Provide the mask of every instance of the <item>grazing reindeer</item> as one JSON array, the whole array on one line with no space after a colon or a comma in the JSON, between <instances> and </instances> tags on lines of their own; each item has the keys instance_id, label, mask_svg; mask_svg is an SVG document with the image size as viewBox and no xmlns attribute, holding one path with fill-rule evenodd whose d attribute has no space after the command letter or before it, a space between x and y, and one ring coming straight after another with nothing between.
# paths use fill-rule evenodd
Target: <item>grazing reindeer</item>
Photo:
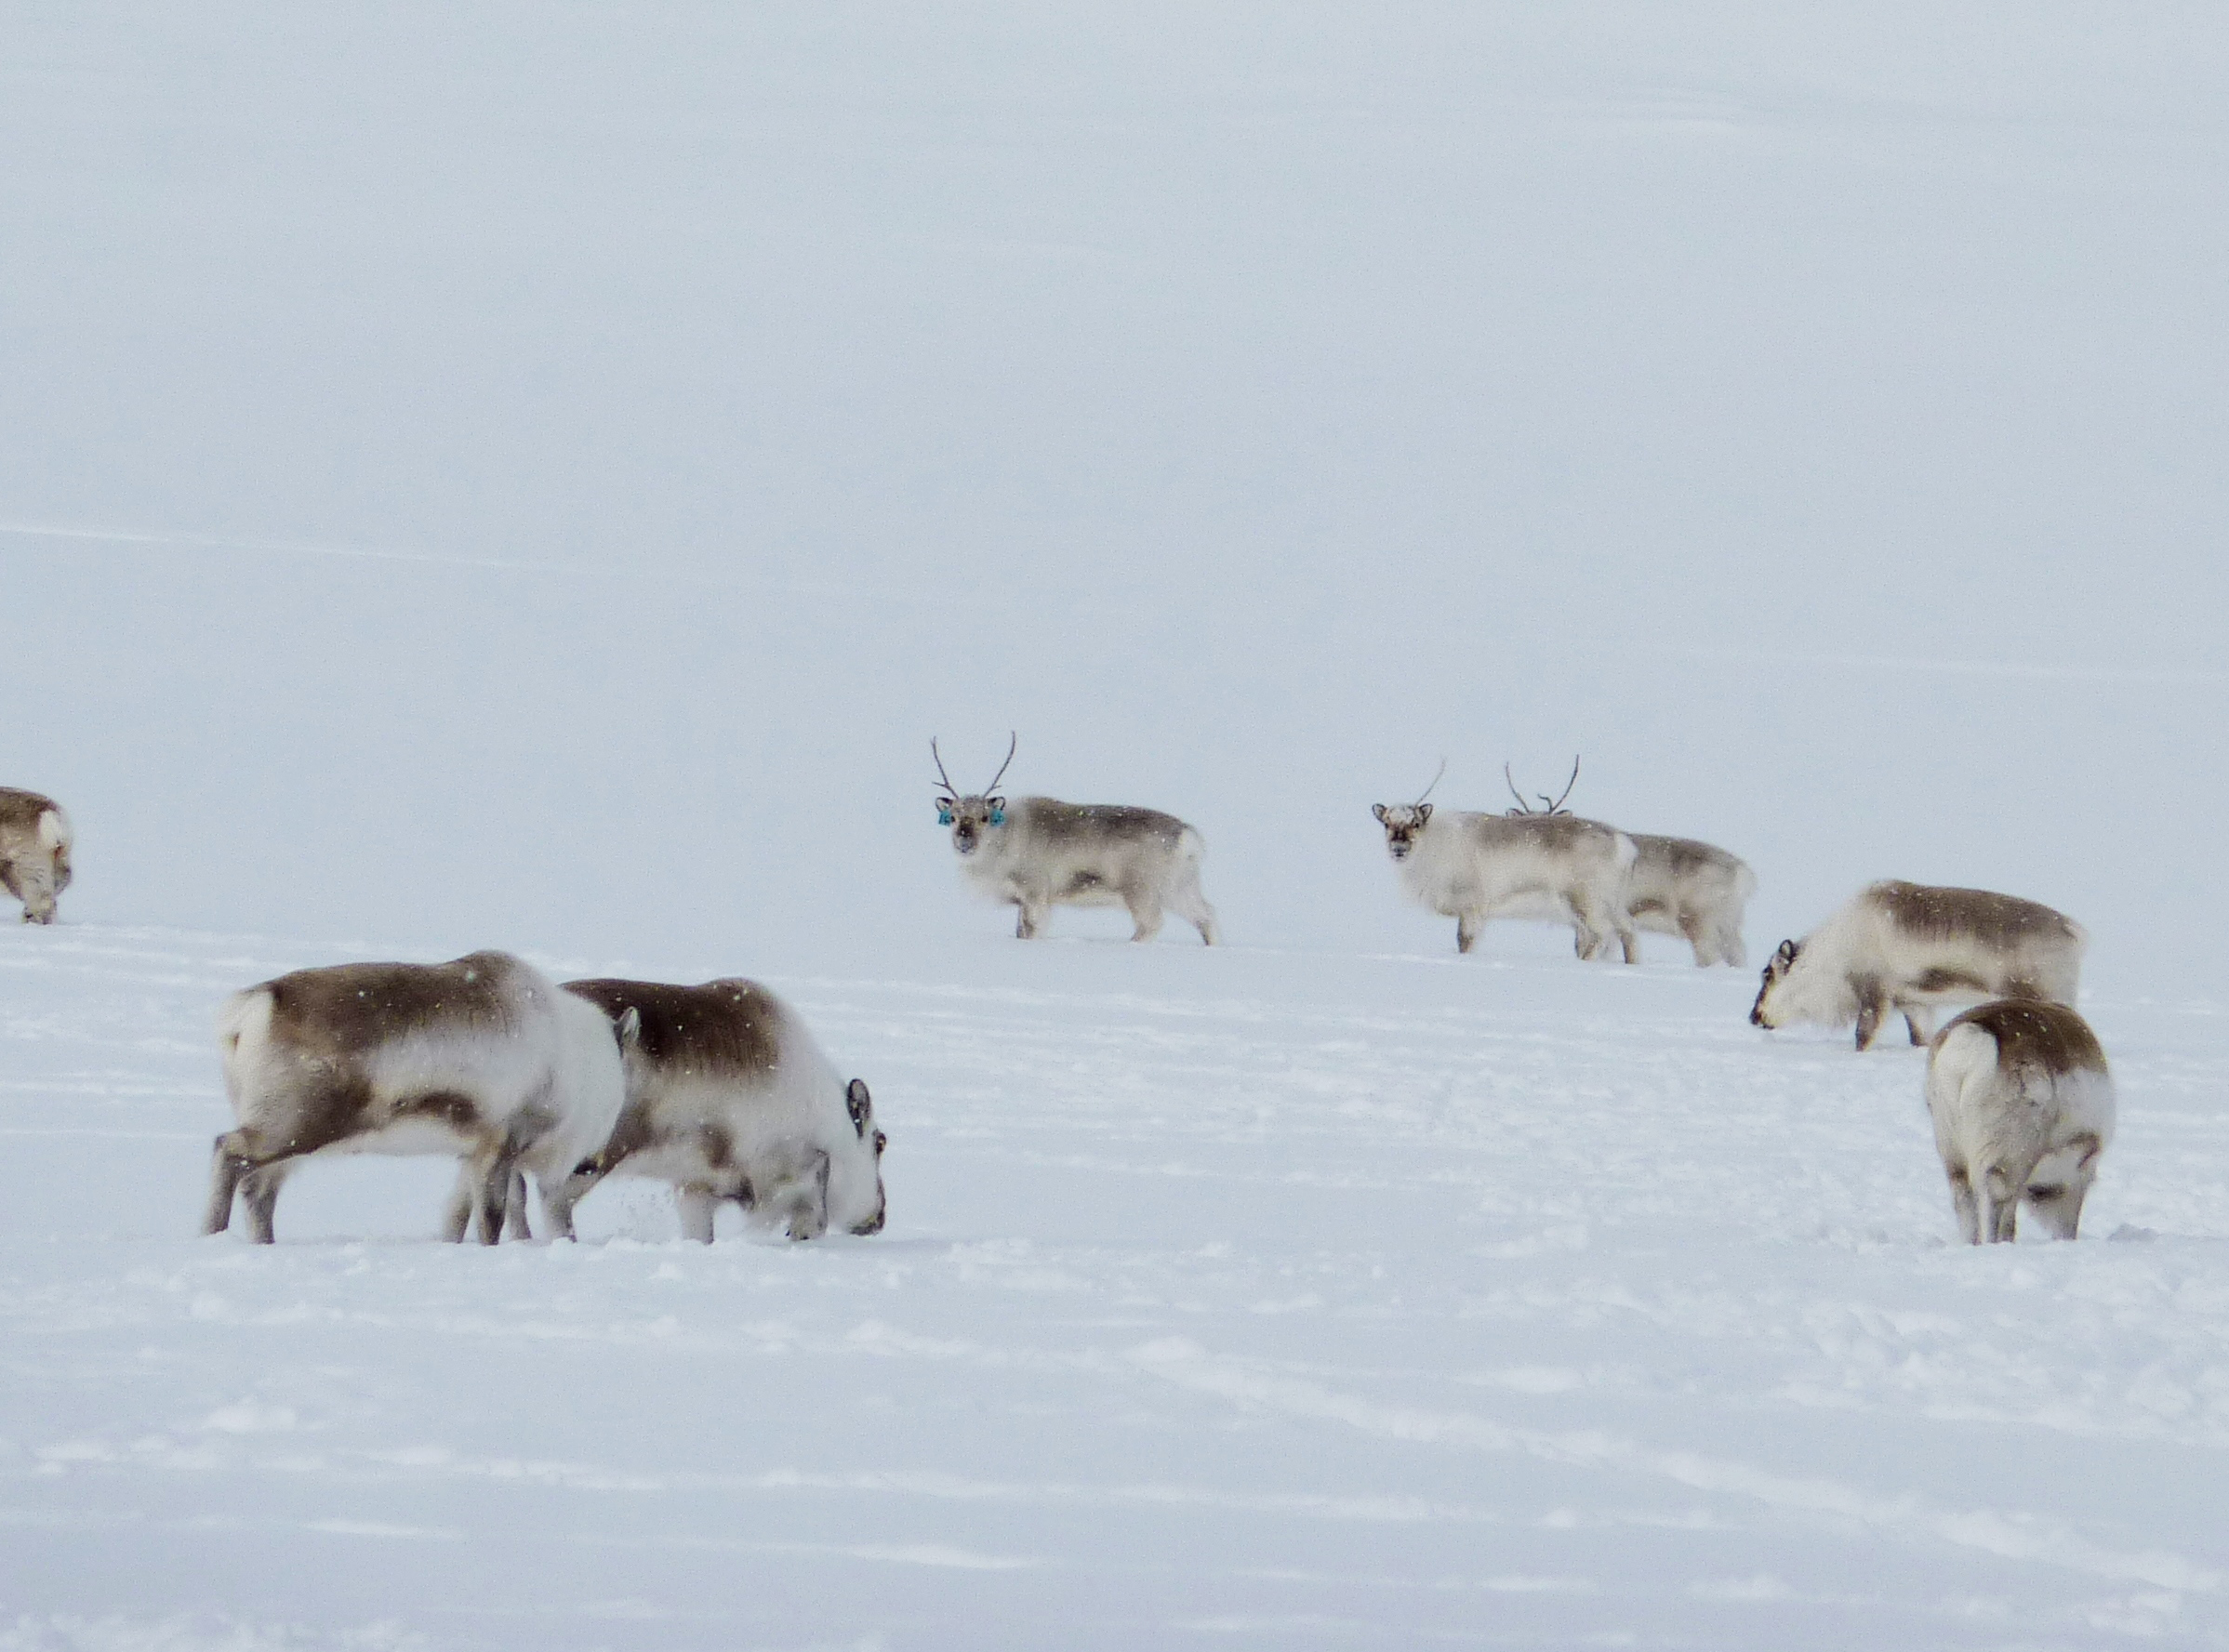
<instances>
[{"instance_id":1,"label":"grazing reindeer","mask_svg":"<svg viewBox=\"0 0 2229 1652\"><path fill-rule=\"evenodd\" d=\"M0 786L0 885L21 903L23 922L50 925L55 919L57 898L72 880L73 827L65 812L52 800L33 792Z\"/></svg>"},{"instance_id":2,"label":"grazing reindeer","mask_svg":"<svg viewBox=\"0 0 2229 1652\"><path fill-rule=\"evenodd\" d=\"M1629 959L1637 950L1624 906L1624 886L1638 852L1632 839L1612 827L1561 812L1563 799L1543 800L1545 812L1521 808L1504 815L1449 811L1436 813L1427 800L1444 772L1445 763L1414 804L1373 806L1407 893L1432 911L1456 919L1458 951L1470 952L1485 921L1495 917L1537 918L1571 923L1577 957L1589 960L1599 955L1610 933L1616 933Z\"/></svg>"},{"instance_id":3,"label":"grazing reindeer","mask_svg":"<svg viewBox=\"0 0 2229 1652\"><path fill-rule=\"evenodd\" d=\"M1930 1005L2006 998L2042 999L2072 1006L2087 936L2079 925L2040 904L1988 892L1886 880L1868 885L1803 941L1785 940L1769 961L1749 1019L1758 1026L1773 1030L1798 1021L1839 1027L1854 1021L1856 1049L1868 1050L1890 1012L1903 1013L1914 1046L1930 1041Z\"/></svg>"},{"instance_id":4,"label":"grazing reindeer","mask_svg":"<svg viewBox=\"0 0 2229 1652\"><path fill-rule=\"evenodd\" d=\"M2113 1135L2116 1111L2114 1087L2102 1049L2090 1029L2075 1011L2056 1003L2012 999L1983 1004L1954 1018L1931 1042L1925 1090L1935 1138L1964 1237L1971 1244L2012 1241L2018 1207L2025 1203L2056 1239L2074 1239L2100 1156Z\"/></svg>"},{"instance_id":5,"label":"grazing reindeer","mask_svg":"<svg viewBox=\"0 0 2229 1652\"><path fill-rule=\"evenodd\" d=\"M576 1202L606 1175L617 1173L667 1181L675 1187L684 1236L710 1244L717 1203L733 1199L763 1224L784 1223L791 1239L817 1238L833 1224L857 1236L880 1232L887 1212L880 1163L888 1140L876 1125L867 1085L856 1077L845 1084L795 1012L764 987L746 980L723 978L696 987L600 978L566 983L565 990L597 1006L617 1023L634 1017L640 1031L626 1051L627 1103L607 1143L580 1165L567 1185L568 1202Z\"/></svg>"},{"instance_id":6,"label":"grazing reindeer","mask_svg":"<svg viewBox=\"0 0 2229 1652\"><path fill-rule=\"evenodd\" d=\"M1012 740L1006 760L983 793L960 795L948 778L934 739L931 747L943 786L937 799L938 823L949 826L964 877L980 893L1018 908L1016 935L1025 939L1038 936L1053 905L1125 906L1134 922L1134 941L1148 941L1161 929L1164 906L1195 926L1206 945L1220 941L1217 920L1200 886L1204 840L1196 829L1170 814L1148 809L1112 805L1077 805L1037 796L1009 800L994 793L1018 745Z\"/></svg>"},{"instance_id":7,"label":"grazing reindeer","mask_svg":"<svg viewBox=\"0 0 2229 1652\"><path fill-rule=\"evenodd\" d=\"M1756 888L1756 877L1747 865L1728 852L1697 840L1632 833L1638 852L1625 891L1626 910L1633 929L1683 936L1690 944L1698 968L1720 962L1739 968L1746 961L1742 929L1745 905ZM1639 962L1637 955L1628 951L1626 962Z\"/></svg>"},{"instance_id":8,"label":"grazing reindeer","mask_svg":"<svg viewBox=\"0 0 2229 1652\"><path fill-rule=\"evenodd\" d=\"M468 1197L451 1204L445 1237L462 1239L469 1213L477 1207L482 1243L495 1244L512 1206L515 1171L533 1173L554 1233L572 1233L565 1183L576 1166L607 1141L626 1097L621 1049L638 1035L632 1019L618 1024L508 953L481 952L444 964L365 963L295 971L231 997L217 1020L227 1090L240 1127L216 1138L206 1233L229 1226L236 1190L244 1195L254 1241L272 1243L274 1204L284 1180L305 1157L324 1152L452 1156L463 1162Z\"/></svg>"}]
</instances>

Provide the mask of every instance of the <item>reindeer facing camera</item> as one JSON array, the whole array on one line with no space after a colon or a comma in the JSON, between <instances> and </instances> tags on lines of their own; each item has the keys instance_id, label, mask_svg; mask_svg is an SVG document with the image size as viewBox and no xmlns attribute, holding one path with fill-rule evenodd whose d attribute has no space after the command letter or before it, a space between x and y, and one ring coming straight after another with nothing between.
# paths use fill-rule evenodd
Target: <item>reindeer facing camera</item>
<instances>
[{"instance_id":1,"label":"reindeer facing camera","mask_svg":"<svg viewBox=\"0 0 2229 1652\"><path fill-rule=\"evenodd\" d=\"M1638 852L1632 838L1610 826L1572 816L1561 807L1572 787L1535 812L1519 796L1518 809L1502 815L1435 809L1426 800L1445 772L1445 762L1415 803L1373 806L1405 891L1417 904L1457 921L1457 949L1467 954L1485 922L1493 918L1532 919L1571 924L1579 958L1594 959L1614 932L1630 960L1638 951L1624 902L1625 888Z\"/></svg>"},{"instance_id":2,"label":"reindeer facing camera","mask_svg":"<svg viewBox=\"0 0 2229 1652\"><path fill-rule=\"evenodd\" d=\"M1053 905L1125 906L1134 924L1134 941L1148 941L1161 930L1165 907L1194 925L1206 945L1219 942L1216 917L1201 890L1200 872L1205 842L1196 829L1170 814L1148 809L1116 805L1078 805L1041 797L1005 798L995 793L1019 743L1014 736L1005 761L982 792L962 795L949 782L934 738L931 747L942 785L937 800L939 824L949 827L963 876L977 893L1018 907L1016 935L1037 938Z\"/></svg>"}]
</instances>

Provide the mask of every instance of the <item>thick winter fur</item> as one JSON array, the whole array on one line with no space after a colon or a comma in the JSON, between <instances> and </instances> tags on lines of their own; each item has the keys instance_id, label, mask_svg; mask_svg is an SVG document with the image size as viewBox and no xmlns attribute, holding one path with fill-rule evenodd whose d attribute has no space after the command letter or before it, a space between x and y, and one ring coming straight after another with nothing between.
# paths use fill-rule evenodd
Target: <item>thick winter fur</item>
<instances>
[{"instance_id":1,"label":"thick winter fur","mask_svg":"<svg viewBox=\"0 0 2229 1652\"><path fill-rule=\"evenodd\" d=\"M1695 840L1633 833L1637 855L1625 887L1626 912L1633 929L1682 936L1690 943L1697 967L1721 963L1739 968L1746 961L1742 931L1745 905L1757 887L1755 876L1745 863L1724 850ZM1625 961L1639 962L1637 954L1629 949Z\"/></svg>"},{"instance_id":2,"label":"thick winter fur","mask_svg":"<svg viewBox=\"0 0 2229 1652\"><path fill-rule=\"evenodd\" d=\"M606 1142L624 1104L623 1037L604 1014L509 954L482 951L445 964L368 963L296 971L235 995L220 1010L218 1025L226 1086L239 1127L217 1138L206 1232L229 1226L236 1189L245 1198L254 1240L272 1243L273 1208L283 1180L304 1158L323 1152L453 1156L463 1166L465 1196L450 1206L446 1237L460 1239L474 1206L484 1244L499 1238L516 1171L535 1176L553 1232L571 1233L566 1183L575 1166Z\"/></svg>"},{"instance_id":3,"label":"thick winter fur","mask_svg":"<svg viewBox=\"0 0 2229 1652\"><path fill-rule=\"evenodd\" d=\"M2060 1240L2076 1238L2083 1205L2116 1123L2116 1093L2102 1048L2082 1017L2063 1005L2034 1000L2002 1000L1970 1009L1949 1023L1932 1042L1926 1082L1927 1101L1958 1222L1969 1244L2012 1241L2016 1216L2023 1202Z\"/></svg>"},{"instance_id":4,"label":"thick winter fur","mask_svg":"<svg viewBox=\"0 0 2229 1652\"><path fill-rule=\"evenodd\" d=\"M1197 830L1171 814L1148 809L1116 805L1078 805L1049 799L970 796L941 800L939 812L951 816L952 843L966 879L983 895L1018 907L1016 936L1035 938L1054 905L1123 906L1134 919L1135 942L1150 940L1162 927L1164 908L1195 926L1206 945L1220 941L1217 920L1200 886L1204 840Z\"/></svg>"},{"instance_id":5,"label":"thick winter fur","mask_svg":"<svg viewBox=\"0 0 2229 1652\"><path fill-rule=\"evenodd\" d=\"M1484 922L1497 917L1537 919L1570 923L1578 958L1594 959L1614 933L1629 961L1639 951L1626 914L1625 888L1638 852L1634 839L1611 826L1565 814L1505 815L1436 810L1430 803L1373 806L1405 891L1426 908L1456 919L1458 951L1469 953Z\"/></svg>"},{"instance_id":6,"label":"thick winter fur","mask_svg":"<svg viewBox=\"0 0 2229 1652\"><path fill-rule=\"evenodd\" d=\"M710 1243L717 1203L733 1199L765 1225L784 1224L792 1239L816 1238L832 1225L862 1236L881 1231L887 1214L880 1161L887 1139L876 1126L865 1082L843 1079L794 1011L767 989L745 979L722 979L697 987L599 978L568 983L566 988L618 1022L632 1012L641 1028L626 1057L628 1102L604 1149L580 1165L569 1187L575 1200L609 1173L660 1179L675 1186L685 1236Z\"/></svg>"},{"instance_id":7,"label":"thick winter fur","mask_svg":"<svg viewBox=\"0 0 2229 1652\"><path fill-rule=\"evenodd\" d=\"M0 787L0 886L21 903L23 921L46 925L54 922L58 896L72 882L73 827L65 812L50 799L31 791Z\"/></svg>"},{"instance_id":8,"label":"thick winter fur","mask_svg":"<svg viewBox=\"0 0 2229 1652\"><path fill-rule=\"evenodd\" d=\"M1931 1035L1931 1006L2007 997L2074 1004L2087 936L2079 926L2046 905L1989 892L1882 880L1867 887L1800 943L1785 940L1766 967L1751 1016L1754 1024L1775 1029L1799 1021L1833 1026L1856 1024L1856 1049L1867 1050L1891 1011L1904 1014L1913 1045L1926 1045Z\"/></svg>"}]
</instances>

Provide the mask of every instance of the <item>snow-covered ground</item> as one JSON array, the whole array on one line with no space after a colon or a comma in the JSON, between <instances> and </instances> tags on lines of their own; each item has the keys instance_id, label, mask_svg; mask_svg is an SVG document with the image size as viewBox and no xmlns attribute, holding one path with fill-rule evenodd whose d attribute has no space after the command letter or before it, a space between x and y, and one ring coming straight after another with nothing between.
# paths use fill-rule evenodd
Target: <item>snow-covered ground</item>
<instances>
[{"instance_id":1,"label":"snow-covered ground","mask_svg":"<svg viewBox=\"0 0 2229 1652\"><path fill-rule=\"evenodd\" d=\"M2077 1245L1955 1246L1909 1049L1857 1059L1839 1037L1767 1037L1745 1024L1748 976L1652 967L979 941L931 969L782 982L887 1109L893 1222L879 1238L683 1245L662 1196L614 1183L587 1203L577 1248L445 1248L428 1240L448 1178L431 1163L316 1166L288 1186L276 1249L187 1237L222 1107L206 1036L209 1002L238 982L362 948L95 926L0 935L0 1132L20 1172L0 1215L0 1498L15 1647L227 1645L880 1646L1294 1645L2086 1645L2133 1634L2218 1644L2229 1632L2219 1472L2229 1439L2228 1039L2219 1005L2104 999L2090 1007L2117 1063L2126 1117ZM712 961L677 956L660 973L696 979Z\"/></svg>"},{"instance_id":2,"label":"snow-covered ground","mask_svg":"<svg viewBox=\"0 0 2229 1652\"><path fill-rule=\"evenodd\" d=\"M2229 500L2229 11L2050 0L1448 4L594 6L0 0L0 780L61 797L81 835L60 928L0 933L0 1648L1409 1645L2050 1646L2229 1642L2229 1270L2224 714ZM581 973L762 976L793 994L890 1129L891 1227L874 1239L687 1248L648 1191L600 1190L577 1249L438 1247L439 1166L321 1165L288 1187L275 1249L190 1237L221 1107L209 1018L222 994L289 967L497 945ZM1413 797L1445 753L1444 805L1498 808L1505 759L1532 790L1583 752L1582 813L1725 843L1755 865L1754 956L1877 876L2001 888L2063 907L2092 932L2085 998L2120 1077L2124 1115L2078 1244L1956 1248L1911 1051L1747 1027L1751 972L1577 965L1554 932L1497 927L1475 958L1400 899L1368 805ZM1012 791L1170 808L1199 826L1230 949L1121 946L1112 916L1063 914L1040 945L963 896L930 806L934 733L963 786L985 778L1018 728Z\"/></svg>"}]
</instances>

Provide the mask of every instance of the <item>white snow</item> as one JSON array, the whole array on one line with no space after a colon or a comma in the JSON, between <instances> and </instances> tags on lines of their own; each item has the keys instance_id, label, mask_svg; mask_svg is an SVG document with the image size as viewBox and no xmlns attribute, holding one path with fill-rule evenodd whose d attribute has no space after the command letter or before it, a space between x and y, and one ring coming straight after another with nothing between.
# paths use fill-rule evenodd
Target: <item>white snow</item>
<instances>
[{"instance_id":1,"label":"white snow","mask_svg":"<svg viewBox=\"0 0 2229 1652\"><path fill-rule=\"evenodd\" d=\"M80 836L60 926L0 935L0 1652L1256 1645L2071 1646L2229 1644L2229 1009L2219 969L2229 428L2227 15L2194 7L1709 5L1018 7L69 6L0 15L0 779L62 799ZM890 1130L891 1226L876 1238L686 1246L655 1189L599 1189L576 1248L439 1246L439 1163L320 1163L288 1185L274 1249L191 1236L223 1105L209 1023L223 994L291 967L492 945L569 973L762 977L793 998ZM1920 1053L1747 1026L1753 971L1696 971L1661 937L1641 969L1576 964L1561 932L1503 924L1458 960L1450 924L1403 906L1368 804L1412 798L1445 753L1449 806L1497 808L1504 759L1536 790L1579 751L1583 812L1729 846L1757 867L1753 957L1880 876L1997 887L2062 906L2092 932L2084 1002L2116 1066L2121 1122L2076 1244L1957 1247L1920 1099ZM1061 912L1039 945L963 892L931 809L933 733L963 786L986 778L1018 727L1010 790L1173 809L1206 835L1205 885L1235 945L1123 946L1121 915Z\"/></svg>"}]
</instances>

